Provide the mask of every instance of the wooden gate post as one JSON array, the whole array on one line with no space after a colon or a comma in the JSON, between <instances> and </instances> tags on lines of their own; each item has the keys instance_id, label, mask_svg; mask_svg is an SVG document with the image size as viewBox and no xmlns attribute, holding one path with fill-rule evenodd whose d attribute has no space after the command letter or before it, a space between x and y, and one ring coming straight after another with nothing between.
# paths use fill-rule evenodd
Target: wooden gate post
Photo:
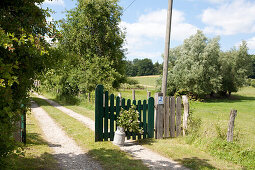
<instances>
[{"instance_id":1,"label":"wooden gate post","mask_svg":"<svg viewBox=\"0 0 255 170\"><path fill-rule=\"evenodd\" d=\"M136 90L132 89L132 100L135 100L135 91Z\"/></svg>"},{"instance_id":2,"label":"wooden gate post","mask_svg":"<svg viewBox=\"0 0 255 170\"><path fill-rule=\"evenodd\" d=\"M154 98L158 99L156 101L156 132L155 130L156 134L156 139L162 139L163 137L163 124L164 118L163 120L164 114L164 108L163 93L156 93L156 97Z\"/></svg>"},{"instance_id":3,"label":"wooden gate post","mask_svg":"<svg viewBox=\"0 0 255 170\"><path fill-rule=\"evenodd\" d=\"M103 139L103 87L102 85L98 85L96 88L95 95L95 141L102 141Z\"/></svg>"},{"instance_id":4,"label":"wooden gate post","mask_svg":"<svg viewBox=\"0 0 255 170\"><path fill-rule=\"evenodd\" d=\"M189 106L188 97L185 95L183 95L182 98L184 107L183 122L183 136L185 136L185 132L188 126L187 124L188 122L189 110Z\"/></svg>"},{"instance_id":5,"label":"wooden gate post","mask_svg":"<svg viewBox=\"0 0 255 170\"><path fill-rule=\"evenodd\" d=\"M233 141L233 137L234 125L235 118L237 114L237 110L231 110L230 114L229 127L228 125L227 140L228 142L232 142Z\"/></svg>"}]
</instances>

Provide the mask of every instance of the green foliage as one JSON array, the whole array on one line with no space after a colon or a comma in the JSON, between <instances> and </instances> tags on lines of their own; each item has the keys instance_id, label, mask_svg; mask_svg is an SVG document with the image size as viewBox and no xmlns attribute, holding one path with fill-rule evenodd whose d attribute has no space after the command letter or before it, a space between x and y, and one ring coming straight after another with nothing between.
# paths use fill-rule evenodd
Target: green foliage
<instances>
[{"instance_id":1,"label":"green foliage","mask_svg":"<svg viewBox=\"0 0 255 170\"><path fill-rule=\"evenodd\" d=\"M120 112L120 116L117 118L117 122L118 126L122 127L126 131L138 133L142 133L142 131L139 127L140 121L138 120L139 116L139 112L136 110L136 106L134 105L133 104L129 110L125 110L122 108Z\"/></svg>"},{"instance_id":2,"label":"green foliage","mask_svg":"<svg viewBox=\"0 0 255 170\"><path fill-rule=\"evenodd\" d=\"M78 86L78 91L90 91L94 90L97 84L103 84L105 88L109 90L113 88L117 88L124 79L124 61L123 63L124 53L123 45L124 39L124 35L119 26L121 13L121 7L117 4L117 0L108 1L94 0L88 0L86 1L78 1L78 6L72 10L68 11L67 18L61 22L62 31L62 37L60 40L60 47L66 54L67 59L66 60L67 64L71 65L69 71L74 75L66 78L74 81L70 86ZM72 65L72 58L76 55L77 64ZM61 71L66 71L62 69Z\"/></svg>"},{"instance_id":3,"label":"green foliage","mask_svg":"<svg viewBox=\"0 0 255 170\"><path fill-rule=\"evenodd\" d=\"M222 51L220 60L221 66L221 74L222 78L221 89L219 92L225 96L228 91L229 95L232 92L237 92L239 88L243 86L245 84L247 76L251 74L252 72L252 62L251 58L248 54L248 50L246 42L242 42L241 46L240 44L238 51L237 49L232 49L231 51L227 52L223 52Z\"/></svg>"},{"instance_id":4,"label":"green foliage","mask_svg":"<svg viewBox=\"0 0 255 170\"><path fill-rule=\"evenodd\" d=\"M28 92L33 85L33 80L36 76L39 73L50 65L52 59L48 52L48 46L44 38L45 35L54 34L50 28L55 27L47 25L45 17L48 16L47 11L43 10L34 3L40 4L44 1L40 0L34 0L30 1L22 0L12 0L14 1L3 0L0 4L0 56L1 54L0 63L0 141L0 161L9 154L13 153L12 151L17 148L18 143L14 141L13 132L16 130L14 126L16 121L20 120L20 115L28 110L29 104Z\"/></svg>"},{"instance_id":5,"label":"green foliage","mask_svg":"<svg viewBox=\"0 0 255 170\"><path fill-rule=\"evenodd\" d=\"M132 61L125 61L126 71L126 75L129 76L133 76L131 77L138 76L154 75L158 75L161 74L163 69L163 65L157 62L154 64L153 64L151 59L146 58L144 59L135 59Z\"/></svg>"},{"instance_id":6,"label":"green foliage","mask_svg":"<svg viewBox=\"0 0 255 170\"><path fill-rule=\"evenodd\" d=\"M197 33L184 41L183 45L177 47L170 51L170 59L168 77L168 94L173 95L179 91L185 91L190 94L198 98L203 98L207 95L211 95L218 93L222 95L226 95L226 93L236 92L239 88L243 86L246 78L251 74L251 57L247 54L248 49L246 43L244 42L241 44L238 50L234 49L228 52L221 52L219 44L219 38L208 39L200 30Z\"/></svg>"}]
</instances>

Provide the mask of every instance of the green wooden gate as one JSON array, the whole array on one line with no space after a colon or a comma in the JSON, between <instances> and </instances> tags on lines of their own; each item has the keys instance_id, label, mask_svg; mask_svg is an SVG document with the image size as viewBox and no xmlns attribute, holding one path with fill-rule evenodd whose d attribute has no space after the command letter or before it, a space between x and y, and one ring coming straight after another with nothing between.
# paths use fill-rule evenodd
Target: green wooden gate
<instances>
[{"instance_id":1,"label":"green wooden gate","mask_svg":"<svg viewBox=\"0 0 255 170\"><path fill-rule=\"evenodd\" d=\"M128 110L131 106L131 101L129 98L126 103L124 97L120 102L120 99L117 95L116 99L112 93L109 97L108 91L104 91L102 85L97 85L95 93L95 141L108 141L108 139L113 142L114 134L116 127L116 120L119 115L121 108ZM150 97L147 105L147 100L144 100L143 103L139 100L137 101L133 99L132 104L136 105L139 115L140 126L143 130L143 134L138 134L126 132L127 139L130 139L132 137L133 140L145 138L154 138L154 98Z\"/></svg>"}]
</instances>

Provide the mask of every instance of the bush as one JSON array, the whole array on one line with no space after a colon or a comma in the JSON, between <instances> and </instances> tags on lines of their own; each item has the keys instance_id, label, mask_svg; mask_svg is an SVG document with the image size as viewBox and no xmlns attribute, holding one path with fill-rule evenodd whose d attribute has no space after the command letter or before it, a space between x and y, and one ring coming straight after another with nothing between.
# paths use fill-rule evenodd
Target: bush
<instances>
[{"instance_id":1,"label":"bush","mask_svg":"<svg viewBox=\"0 0 255 170\"><path fill-rule=\"evenodd\" d=\"M141 129L139 127L140 121L138 120L139 116L139 112L136 110L136 106L134 105L133 104L129 110L125 110L122 108L120 112L120 116L117 119L117 125L121 127L126 131L138 133L142 133Z\"/></svg>"}]
</instances>

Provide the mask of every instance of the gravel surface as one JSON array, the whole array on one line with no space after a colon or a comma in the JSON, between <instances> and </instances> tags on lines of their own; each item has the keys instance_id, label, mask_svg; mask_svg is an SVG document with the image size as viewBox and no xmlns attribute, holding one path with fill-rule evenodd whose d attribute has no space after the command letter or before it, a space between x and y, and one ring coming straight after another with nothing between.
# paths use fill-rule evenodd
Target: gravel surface
<instances>
[{"instance_id":1,"label":"gravel surface","mask_svg":"<svg viewBox=\"0 0 255 170\"><path fill-rule=\"evenodd\" d=\"M54 121L45 111L34 102L32 100L32 107L31 105L32 112L35 116L35 117L39 122L39 124L44 134L45 135L43 135L45 139L49 144L49 146L53 149L54 153L54 157L58 160L60 169L93 169L98 170L102 169L100 165L89 157L75 142L75 141L68 137L65 133Z\"/></svg>"},{"instance_id":2,"label":"gravel surface","mask_svg":"<svg viewBox=\"0 0 255 170\"><path fill-rule=\"evenodd\" d=\"M157 153L154 152L149 149L135 143L137 142L130 140L126 140L124 146L119 148L124 151L130 153L135 159L139 159L143 161L143 163L147 165L150 169L174 169L183 170L187 170L189 169L168 158L162 156ZM48 99L40 95L36 94L39 98L41 98L45 100L53 106L72 117L82 122L83 123L92 130L95 131L95 125L93 120L77 113L58 104L58 103Z\"/></svg>"}]
</instances>

